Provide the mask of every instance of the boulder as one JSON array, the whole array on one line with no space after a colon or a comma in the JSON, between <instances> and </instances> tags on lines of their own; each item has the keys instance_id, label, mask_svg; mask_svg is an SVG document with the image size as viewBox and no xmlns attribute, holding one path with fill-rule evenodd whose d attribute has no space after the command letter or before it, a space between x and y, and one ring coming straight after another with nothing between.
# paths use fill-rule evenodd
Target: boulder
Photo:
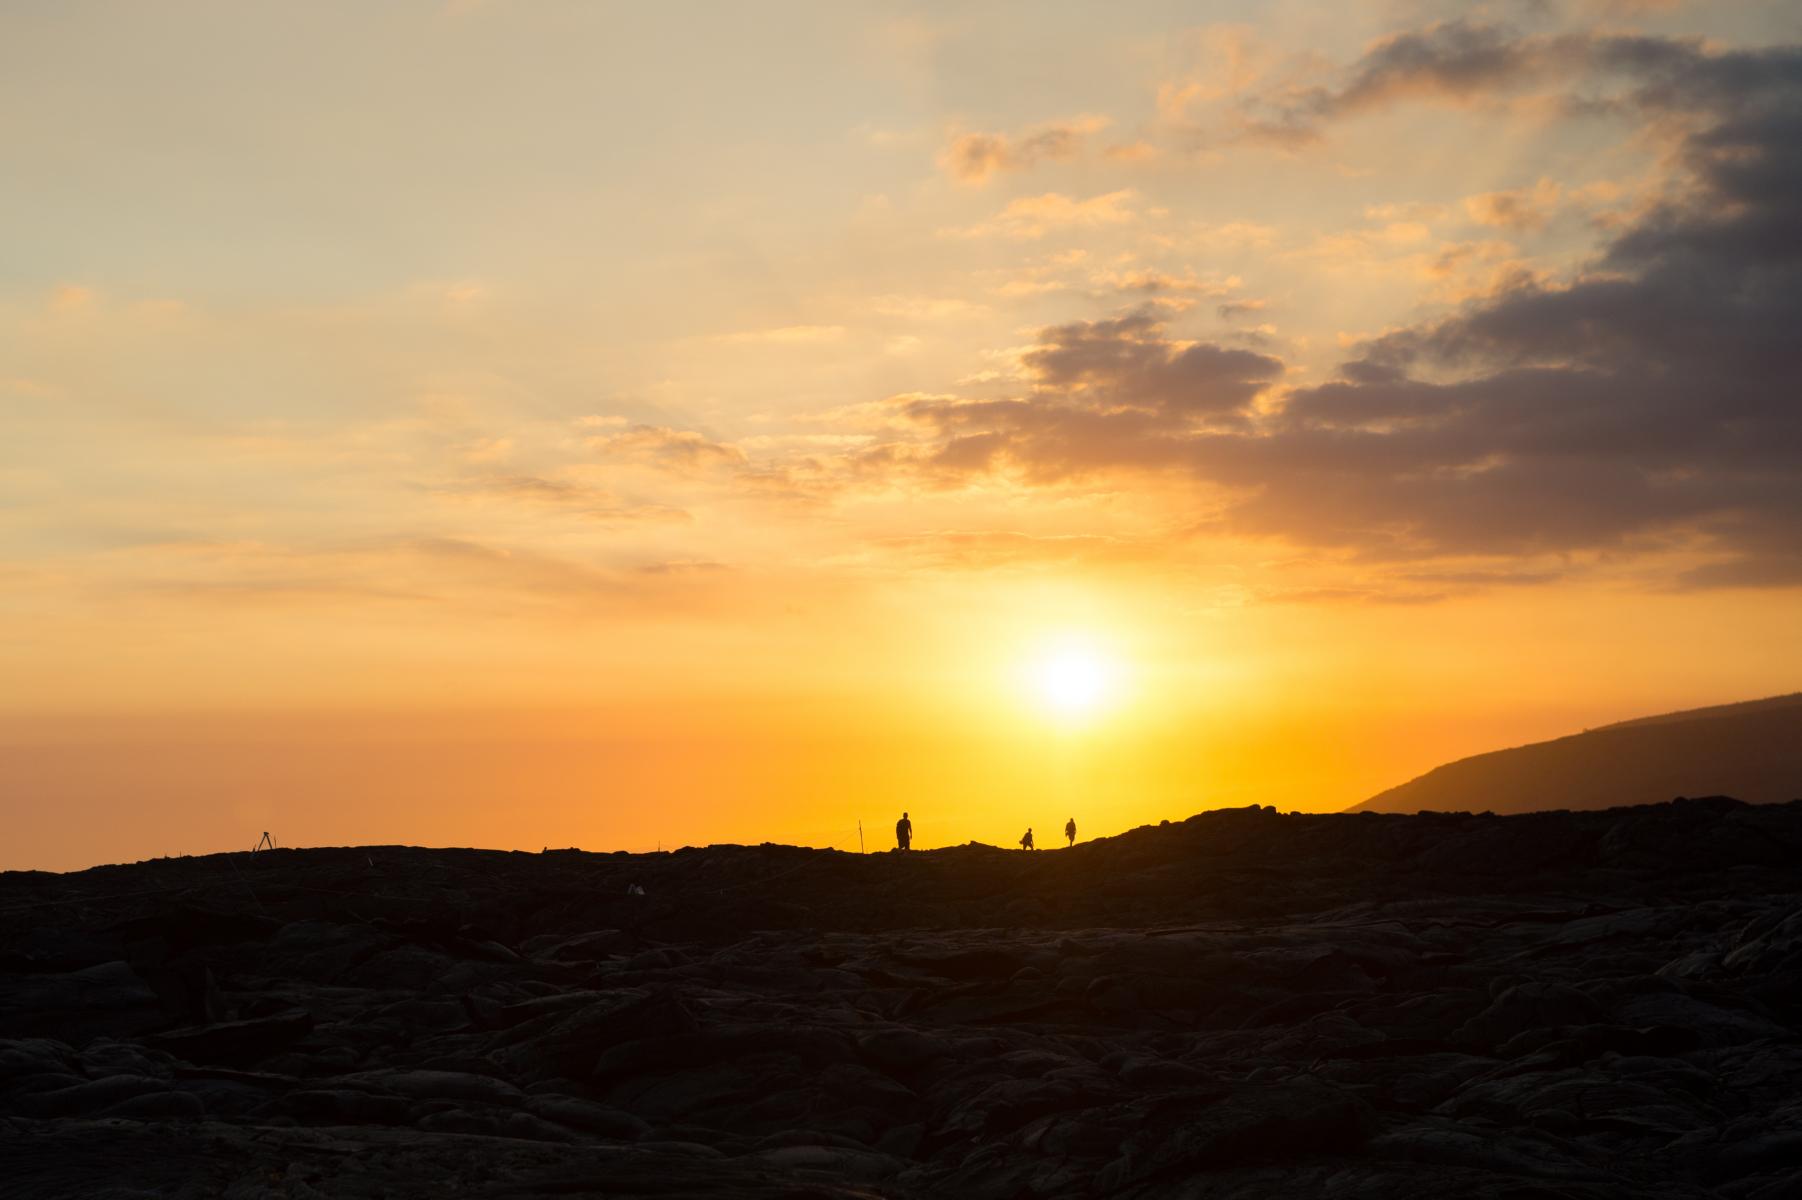
<instances>
[{"instance_id":1,"label":"boulder","mask_svg":"<svg viewBox=\"0 0 1802 1200\"><path fill-rule=\"evenodd\" d=\"M157 1029L171 1023L160 994L125 961L120 960L68 972L8 977L0 988L0 1037L48 1037L79 1044L98 1036L129 1037Z\"/></svg>"}]
</instances>

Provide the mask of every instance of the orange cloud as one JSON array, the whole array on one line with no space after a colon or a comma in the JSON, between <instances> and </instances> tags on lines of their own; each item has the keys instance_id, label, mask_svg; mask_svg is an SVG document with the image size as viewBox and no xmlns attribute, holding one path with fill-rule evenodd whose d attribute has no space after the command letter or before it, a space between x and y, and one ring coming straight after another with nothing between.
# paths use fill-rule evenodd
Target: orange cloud
<instances>
[{"instance_id":1,"label":"orange cloud","mask_svg":"<svg viewBox=\"0 0 1802 1200\"><path fill-rule=\"evenodd\" d=\"M1463 205L1469 217L1478 223L1521 232L1533 232L1544 229L1555 216L1564 189L1556 182L1543 176L1533 187L1477 194L1464 198Z\"/></svg>"},{"instance_id":2,"label":"orange cloud","mask_svg":"<svg viewBox=\"0 0 1802 1200\"><path fill-rule=\"evenodd\" d=\"M736 466L746 463L745 452L737 446L713 440L695 431L640 424L620 433L589 438L588 446L605 456L645 463L681 473L690 473L716 466Z\"/></svg>"},{"instance_id":3,"label":"orange cloud","mask_svg":"<svg viewBox=\"0 0 1802 1200\"><path fill-rule=\"evenodd\" d=\"M1140 218L1132 206L1138 194L1130 189L1123 189L1079 201L1059 192L1015 199L992 219L980 225L951 232L964 237L1002 237L1020 239L1037 239L1061 229L1130 224Z\"/></svg>"},{"instance_id":4,"label":"orange cloud","mask_svg":"<svg viewBox=\"0 0 1802 1200\"><path fill-rule=\"evenodd\" d=\"M1072 159L1081 152L1088 138L1111 124L1106 117L1084 116L1070 120L1041 125L1015 136L994 133L972 132L955 135L940 156L940 164L954 179L967 184L981 184L998 172L1026 170L1044 161Z\"/></svg>"}]
</instances>

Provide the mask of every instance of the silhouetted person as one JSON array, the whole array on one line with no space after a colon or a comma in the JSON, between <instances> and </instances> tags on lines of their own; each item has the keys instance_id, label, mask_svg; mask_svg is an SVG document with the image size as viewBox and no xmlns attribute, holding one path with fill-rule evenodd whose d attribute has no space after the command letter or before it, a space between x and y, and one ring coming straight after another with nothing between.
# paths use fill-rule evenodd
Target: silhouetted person
<instances>
[{"instance_id":1,"label":"silhouetted person","mask_svg":"<svg viewBox=\"0 0 1802 1200\"><path fill-rule=\"evenodd\" d=\"M908 851L911 847L912 825L908 815L905 811L895 825L895 830L898 848L903 851Z\"/></svg>"},{"instance_id":2,"label":"silhouetted person","mask_svg":"<svg viewBox=\"0 0 1802 1200\"><path fill-rule=\"evenodd\" d=\"M1029 850L1035 849L1033 834L1030 826L1021 839L1020 842L1022 849Z\"/></svg>"},{"instance_id":3,"label":"silhouetted person","mask_svg":"<svg viewBox=\"0 0 1802 1200\"><path fill-rule=\"evenodd\" d=\"M1064 831L1068 840L1069 844L1073 847L1077 832L1076 824L1072 816L1067 822Z\"/></svg>"}]
</instances>

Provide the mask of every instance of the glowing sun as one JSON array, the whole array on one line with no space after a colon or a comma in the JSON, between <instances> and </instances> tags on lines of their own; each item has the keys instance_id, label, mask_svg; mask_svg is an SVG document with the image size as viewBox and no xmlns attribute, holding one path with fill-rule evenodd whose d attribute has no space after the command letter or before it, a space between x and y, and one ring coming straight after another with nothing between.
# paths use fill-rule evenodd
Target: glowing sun
<instances>
[{"instance_id":1,"label":"glowing sun","mask_svg":"<svg viewBox=\"0 0 1802 1200\"><path fill-rule=\"evenodd\" d=\"M1039 703L1058 716L1070 719L1090 717L1105 709L1118 693L1121 672L1117 662L1091 645L1073 642L1064 642L1049 648L1031 664L1028 675L1031 688Z\"/></svg>"}]
</instances>

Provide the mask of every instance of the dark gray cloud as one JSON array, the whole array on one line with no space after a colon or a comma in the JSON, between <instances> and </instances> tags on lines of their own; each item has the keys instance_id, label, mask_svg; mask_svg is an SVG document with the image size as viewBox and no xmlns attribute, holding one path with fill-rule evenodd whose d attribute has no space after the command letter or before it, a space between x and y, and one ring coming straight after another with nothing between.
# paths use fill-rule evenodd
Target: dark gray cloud
<instances>
[{"instance_id":1,"label":"dark gray cloud","mask_svg":"<svg viewBox=\"0 0 1802 1200\"><path fill-rule=\"evenodd\" d=\"M1207 344L1179 345L1147 314L1047 328L1025 360L1035 387L1018 400L918 401L909 412L937 438L924 453L940 472L1014 470L1040 481L1107 472L1179 469L1232 490L1225 528L1348 549L1369 558L1498 557L1671 547L1710 551L1717 560L1671 580L1676 587L1802 585L1802 48L1715 52L1694 41L1637 37L1512 38L1502 31L1455 23L1385 41L1353 66L1340 86L1308 96L1288 114L1313 123L1420 92L1467 98L1534 80L1559 80L1574 96L1606 79L1623 109L1668 131L1683 169L1665 200L1603 246L1590 270L1566 287L1524 280L1453 315L1372 342L1332 383L1291 391L1274 413L1260 415L1249 402L1280 379L1282 364L1269 356Z\"/></svg>"},{"instance_id":2,"label":"dark gray cloud","mask_svg":"<svg viewBox=\"0 0 1802 1200\"><path fill-rule=\"evenodd\" d=\"M1104 403L1193 416L1220 416L1236 413L1283 373L1281 361L1265 355L1206 343L1178 346L1168 341L1161 323L1151 314L1137 313L1111 320L1072 323L1042 330L1038 346L1024 356L1024 363L1044 389L1060 395L1076 395Z\"/></svg>"},{"instance_id":3,"label":"dark gray cloud","mask_svg":"<svg viewBox=\"0 0 1802 1200\"><path fill-rule=\"evenodd\" d=\"M1025 397L987 400L934 397L905 399L900 412L924 433L924 442L880 444L855 458L859 473L877 477L905 470L939 485L954 486L970 475L1011 469L1038 483L1066 480L1130 464L1182 466L1185 449L1200 430L1247 427L1249 405L1280 378L1284 365L1273 356L1201 342L1187 343L1169 338L1160 317L1146 311L1110 319L1073 322L1040 330L1036 345L1021 357L1031 388Z\"/></svg>"},{"instance_id":4,"label":"dark gray cloud","mask_svg":"<svg viewBox=\"0 0 1802 1200\"><path fill-rule=\"evenodd\" d=\"M1521 38L1505 27L1454 20L1391 36L1375 44L1332 84L1318 84L1251 98L1241 106L1246 131L1254 137L1283 144L1298 144L1318 139L1323 123L1409 97L1465 101L1510 90L1586 58L1589 38L1583 35Z\"/></svg>"},{"instance_id":5,"label":"dark gray cloud","mask_svg":"<svg viewBox=\"0 0 1802 1200\"><path fill-rule=\"evenodd\" d=\"M1249 134L1288 145L1316 140L1327 123L1408 99L1471 103L1547 85L1561 88L1570 111L1709 112L1718 114L1742 104L1751 93L1792 87L1795 47L1710 53L1701 39L1584 32L1523 36L1506 26L1459 19L1381 39L1331 82L1250 98L1241 110Z\"/></svg>"},{"instance_id":6,"label":"dark gray cloud","mask_svg":"<svg viewBox=\"0 0 1802 1200\"><path fill-rule=\"evenodd\" d=\"M1392 36L1374 46L1353 66L1341 88L1308 93L1309 106L1324 116L1374 107L1406 94L1436 93L1458 98L1489 93L1553 68L1552 60L1567 56L1573 48L1566 38L1521 40L1503 28L1452 21Z\"/></svg>"}]
</instances>

